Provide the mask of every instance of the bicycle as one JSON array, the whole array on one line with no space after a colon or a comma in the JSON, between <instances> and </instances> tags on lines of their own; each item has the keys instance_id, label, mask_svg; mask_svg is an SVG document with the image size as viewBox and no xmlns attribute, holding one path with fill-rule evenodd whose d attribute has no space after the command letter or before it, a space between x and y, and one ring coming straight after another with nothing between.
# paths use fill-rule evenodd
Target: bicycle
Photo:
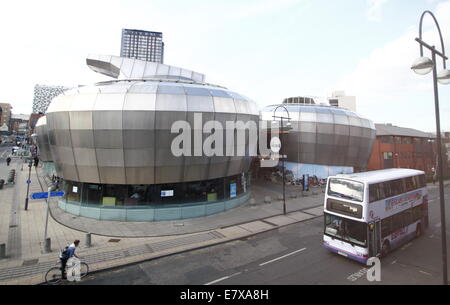
<instances>
[{"instance_id":1,"label":"bicycle","mask_svg":"<svg viewBox=\"0 0 450 305\"><path fill-rule=\"evenodd\" d=\"M56 264L60 266L56 267L53 267L48 270L45 276L45 280L47 284L53 285L58 283L62 281L63 280L61 272L61 266L60 260L57 260ZM89 271L89 267L88 264L84 262L79 262L80 268L80 279L86 277ZM66 275L69 275L69 268L72 268L71 267L68 262L66 266Z\"/></svg>"}]
</instances>

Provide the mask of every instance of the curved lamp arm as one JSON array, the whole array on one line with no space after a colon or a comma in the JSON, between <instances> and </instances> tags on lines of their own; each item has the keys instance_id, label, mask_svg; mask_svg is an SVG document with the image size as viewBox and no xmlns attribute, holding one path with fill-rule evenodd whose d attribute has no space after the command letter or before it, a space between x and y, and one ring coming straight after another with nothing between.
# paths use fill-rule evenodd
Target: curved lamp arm
<instances>
[{"instance_id":1,"label":"curved lamp arm","mask_svg":"<svg viewBox=\"0 0 450 305\"><path fill-rule=\"evenodd\" d=\"M274 113L274 117L276 113L277 110L279 110L277 109L281 107L284 108L285 112L286 111L288 115L287 119L290 119L289 111L287 109L284 105L279 105L275 108Z\"/></svg>"},{"instance_id":2,"label":"curved lamp arm","mask_svg":"<svg viewBox=\"0 0 450 305\"><path fill-rule=\"evenodd\" d=\"M445 51L444 46L443 39L439 25L437 21L437 20L432 12L427 10L423 12L420 19L419 30L419 37L422 41L422 24L425 14L430 14L434 21L439 33L442 51L442 52L445 56ZM423 47L424 46L420 45L420 50L421 58L423 55ZM445 58L443 58L443 65L444 69L446 69L446 65Z\"/></svg>"}]
</instances>

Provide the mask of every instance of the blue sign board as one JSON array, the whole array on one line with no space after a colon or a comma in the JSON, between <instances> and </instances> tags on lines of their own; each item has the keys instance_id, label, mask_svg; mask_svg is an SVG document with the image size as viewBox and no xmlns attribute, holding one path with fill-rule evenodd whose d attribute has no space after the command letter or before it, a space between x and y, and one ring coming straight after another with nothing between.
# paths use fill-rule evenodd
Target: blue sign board
<instances>
[{"instance_id":1,"label":"blue sign board","mask_svg":"<svg viewBox=\"0 0 450 305\"><path fill-rule=\"evenodd\" d=\"M232 183L234 184L230 184L230 198L236 197L237 195L236 183Z\"/></svg>"},{"instance_id":2,"label":"blue sign board","mask_svg":"<svg viewBox=\"0 0 450 305\"><path fill-rule=\"evenodd\" d=\"M37 193L32 193L30 197L32 199L44 199L48 198L48 192L39 192ZM65 192L63 191L55 191L50 193L50 197L57 197L64 196Z\"/></svg>"},{"instance_id":3,"label":"blue sign board","mask_svg":"<svg viewBox=\"0 0 450 305\"><path fill-rule=\"evenodd\" d=\"M26 182L27 184L31 184L31 180L27 180Z\"/></svg>"}]
</instances>

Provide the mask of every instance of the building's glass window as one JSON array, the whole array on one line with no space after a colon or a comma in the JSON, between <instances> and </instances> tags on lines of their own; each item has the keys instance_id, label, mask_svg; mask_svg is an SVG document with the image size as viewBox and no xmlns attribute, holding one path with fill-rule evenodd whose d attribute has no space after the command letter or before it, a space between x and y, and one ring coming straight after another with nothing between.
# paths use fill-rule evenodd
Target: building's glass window
<instances>
[{"instance_id":1,"label":"building's glass window","mask_svg":"<svg viewBox=\"0 0 450 305\"><path fill-rule=\"evenodd\" d=\"M233 198L246 193L249 188L249 176L240 174L235 176L204 181L181 183L150 185L123 185L101 184L83 183L66 181L64 187L66 194L65 198L69 201L74 202L80 202L87 205L116 206L128 206L166 204L177 204L203 202L213 202Z\"/></svg>"},{"instance_id":2,"label":"building's glass window","mask_svg":"<svg viewBox=\"0 0 450 305\"><path fill-rule=\"evenodd\" d=\"M80 202L82 188L81 187L81 183L68 181L69 182L65 182L64 188L66 196L65 194L65 196L66 200L76 202Z\"/></svg>"},{"instance_id":3,"label":"building's glass window","mask_svg":"<svg viewBox=\"0 0 450 305\"><path fill-rule=\"evenodd\" d=\"M393 143L393 137L391 136L381 136L381 143L386 143L388 144Z\"/></svg>"}]
</instances>

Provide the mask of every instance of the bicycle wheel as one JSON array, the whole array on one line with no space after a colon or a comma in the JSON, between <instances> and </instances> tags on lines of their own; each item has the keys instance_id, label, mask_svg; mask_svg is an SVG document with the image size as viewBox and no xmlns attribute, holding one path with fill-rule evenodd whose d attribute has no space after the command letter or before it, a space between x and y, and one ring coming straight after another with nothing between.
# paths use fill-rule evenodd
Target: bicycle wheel
<instances>
[{"instance_id":1,"label":"bicycle wheel","mask_svg":"<svg viewBox=\"0 0 450 305\"><path fill-rule=\"evenodd\" d=\"M55 284L61 281L62 277L61 270L59 267L54 267L47 271L47 272L45 276L46 283L51 284Z\"/></svg>"},{"instance_id":2,"label":"bicycle wheel","mask_svg":"<svg viewBox=\"0 0 450 305\"><path fill-rule=\"evenodd\" d=\"M89 271L89 267L87 263L83 262L81 262L80 265L80 278L81 278L85 277L88 273Z\"/></svg>"}]
</instances>

